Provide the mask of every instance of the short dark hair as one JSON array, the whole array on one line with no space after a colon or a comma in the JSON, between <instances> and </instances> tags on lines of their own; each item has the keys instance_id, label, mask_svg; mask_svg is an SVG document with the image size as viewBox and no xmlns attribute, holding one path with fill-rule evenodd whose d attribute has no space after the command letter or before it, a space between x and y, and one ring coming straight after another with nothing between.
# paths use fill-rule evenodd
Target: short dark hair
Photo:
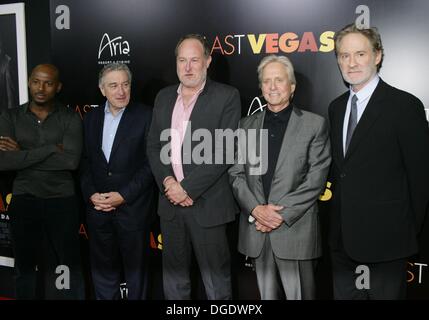
<instances>
[{"instance_id":1,"label":"short dark hair","mask_svg":"<svg viewBox=\"0 0 429 320\"><path fill-rule=\"evenodd\" d=\"M60 79L60 73L58 68L54 65L50 63L44 63L36 65L31 71L30 76L30 79L36 71L41 68L45 68L52 69L50 70L54 73L55 79L56 81L61 82Z\"/></svg>"},{"instance_id":2,"label":"short dark hair","mask_svg":"<svg viewBox=\"0 0 429 320\"><path fill-rule=\"evenodd\" d=\"M380 62L377 66L377 70L378 72L381 68L384 56L384 49L382 44L381 37L376 27L368 28L361 28L357 27L355 23L353 23L346 26L336 33L334 38L335 42L335 54L338 55L338 48L340 43L345 36L349 34L354 33L360 34L366 37L369 41L371 45L374 52L381 52L381 58Z\"/></svg>"},{"instance_id":3,"label":"short dark hair","mask_svg":"<svg viewBox=\"0 0 429 320\"><path fill-rule=\"evenodd\" d=\"M188 34L186 35L181 37L178 42L175 49L175 54L176 58L178 55L178 51L179 47L182 43L184 41L188 39L194 39L200 42L202 45L204 49L204 55L207 59L210 55L210 48L208 43L206 37L200 34Z\"/></svg>"}]
</instances>

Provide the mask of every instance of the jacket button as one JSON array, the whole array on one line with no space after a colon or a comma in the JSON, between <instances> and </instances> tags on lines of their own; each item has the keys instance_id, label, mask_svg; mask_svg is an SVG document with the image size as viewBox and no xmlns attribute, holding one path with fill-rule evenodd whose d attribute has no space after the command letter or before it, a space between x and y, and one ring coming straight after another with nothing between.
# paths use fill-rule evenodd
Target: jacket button
<instances>
[{"instance_id":1,"label":"jacket button","mask_svg":"<svg viewBox=\"0 0 429 320\"><path fill-rule=\"evenodd\" d=\"M340 176L340 178L343 178L347 175L345 173L341 173Z\"/></svg>"},{"instance_id":2,"label":"jacket button","mask_svg":"<svg viewBox=\"0 0 429 320\"><path fill-rule=\"evenodd\" d=\"M112 172L108 172L108 176L112 176Z\"/></svg>"}]
</instances>

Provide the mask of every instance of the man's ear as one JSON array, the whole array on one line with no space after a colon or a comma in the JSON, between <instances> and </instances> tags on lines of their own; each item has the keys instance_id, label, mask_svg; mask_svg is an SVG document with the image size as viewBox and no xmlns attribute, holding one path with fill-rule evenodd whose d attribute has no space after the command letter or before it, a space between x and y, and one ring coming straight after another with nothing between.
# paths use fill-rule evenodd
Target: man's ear
<instances>
[{"instance_id":1,"label":"man's ear","mask_svg":"<svg viewBox=\"0 0 429 320\"><path fill-rule=\"evenodd\" d=\"M102 85L100 85L99 88L101 92L104 97L106 96L105 93L104 89Z\"/></svg>"},{"instance_id":2,"label":"man's ear","mask_svg":"<svg viewBox=\"0 0 429 320\"><path fill-rule=\"evenodd\" d=\"M377 67L379 64L380 64L382 56L382 52L380 50L376 52L376 59L375 63Z\"/></svg>"},{"instance_id":3,"label":"man's ear","mask_svg":"<svg viewBox=\"0 0 429 320\"><path fill-rule=\"evenodd\" d=\"M213 57L209 56L206 61L206 68L208 69L212 60L212 58Z\"/></svg>"}]
</instances>

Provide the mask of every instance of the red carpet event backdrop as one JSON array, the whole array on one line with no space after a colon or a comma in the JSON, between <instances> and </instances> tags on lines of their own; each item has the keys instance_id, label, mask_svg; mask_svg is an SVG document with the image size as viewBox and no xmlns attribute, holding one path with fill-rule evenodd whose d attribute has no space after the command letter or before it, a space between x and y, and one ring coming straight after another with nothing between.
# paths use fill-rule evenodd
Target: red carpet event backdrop
<instances>
[{"instance_id":1,"label":"red carpet event backdrop","mask_svg":"<svg viewBox=\"0 0 429 320\"><path fill-rule=\"evenodd\" d=\"M420 0L379 0L375 1L309 0L215 0L200 1L190 0L139 1L131 0L95 0L87 1L65 0L50 0L52 54L54 63L59 67L64 85L60 99L82 116L104 102L98 88L98 72L104 64L117 61L127 63L133 72L132 98L152 106L156 93L165 86L177 82L174 51L178 39L186 33L199 33L206 36L212 48L213 61L209 70L210 77L238 88L241 95L243 116L260 110L265 105L258 86L256 68L260 60L267 54L283 54L291 59L295 67L297 86L294 101L298 106L326 117L329 102L347 89L343 82L335 59L333 38L337 30L354 21L361 25L376 26L381 34L385 50L385 59L380 74L387 82L420 97L427 109L429 105L429 93L427 79L429 67L426 56L429 47L427 43L429 2ZM429 223L426 223L421 238L421 254L410 259L408 271L409 299L429 299ZM256 278L249 260L236 251L237 225L232 223L230 233L232 251L235 299L258 299ZM14 296L10 279L13 262L7 225L9 220L7 209L11 196L4 189L0 201L0 257L0 296ZM318 298L330 299L332 295L329 260L325 254L318 268ZM151 234L151 246L154 252L154 272L160 273L160 254L163 239L155 225ZM331 193L329 181L325 192L319 199L321 221L325 221ZM78 232L82 235L83 247L88 236L83 222ZM154 283L153 298L159 298L158 292L162 285ZM361 190L361 196L365 197L365 190Z\"/></svg>"}]
</instances>

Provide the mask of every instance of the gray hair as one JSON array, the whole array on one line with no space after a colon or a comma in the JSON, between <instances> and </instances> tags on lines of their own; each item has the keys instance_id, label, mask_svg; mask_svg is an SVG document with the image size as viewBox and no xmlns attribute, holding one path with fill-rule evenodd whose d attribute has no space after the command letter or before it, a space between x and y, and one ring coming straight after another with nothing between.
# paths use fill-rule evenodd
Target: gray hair
<instances>
[{"instance_id":1,"label":"gray hair","mask_svg":"<svg viewBox=\"0 0 429 320\"><path fill-rule=\"evenodd\" d=\"M99 73L99 86L102 86L103 84L103 79L106 74L113 71L124 71L127 73L129 82L131 82L132 78L132 74L129 68L126 64L120 63L112 63L104 65L104 66Z\"/></svg>"},{"instance_id":2,"label":"gray hair","mask_svg":"<svg viewBox=\"0 0 429 320\"><path fill-rule=\"evenodd\" d=\"M274 55L269 55L263 58L259 64L257 68L258 77L260 86L261 86L262 82L262 77L263 69L270 63L277 62L281 64L285 67L287 72L288 78L291 84L295 85L296 84L296 80L294 72L294 68L292 62L285 56L276 55L272 54Z\"/></svg>"}]
</instances>

